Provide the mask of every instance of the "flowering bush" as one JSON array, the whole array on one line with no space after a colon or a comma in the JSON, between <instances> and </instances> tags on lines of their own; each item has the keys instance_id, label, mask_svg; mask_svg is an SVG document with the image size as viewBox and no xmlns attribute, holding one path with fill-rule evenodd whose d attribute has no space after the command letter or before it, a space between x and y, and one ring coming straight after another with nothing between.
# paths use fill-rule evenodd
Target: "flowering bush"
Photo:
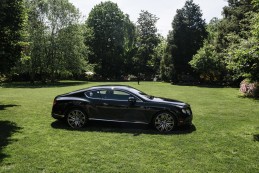
<instances>
[{"instance_id":1,"label":"flowering bush","mask_svg":"<svg viewBox=\"0 0 259 173\"><path fill-rule=\"evenodd\" d=\"M244 80L243 80L240 85L240 90L245 96L252 97L259 97L259 84L258 82L252 83L248 82L250 81Z\"/></svg>"}]
</instances>

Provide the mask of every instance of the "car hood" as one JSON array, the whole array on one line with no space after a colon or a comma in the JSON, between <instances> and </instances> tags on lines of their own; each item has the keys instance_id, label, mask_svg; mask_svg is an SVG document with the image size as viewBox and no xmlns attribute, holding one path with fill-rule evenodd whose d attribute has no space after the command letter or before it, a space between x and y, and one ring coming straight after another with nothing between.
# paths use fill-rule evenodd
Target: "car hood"
<instances>
[{"instance_id":1,"label":"car hood","mask_svg":"<svg viewBox=\"0 0 259 173\"><path fill-rule=\"evenodd\" d=\"M154 102L164 104L172 105L183 108L184 107L189 107L189 104L185 103L184 102L172 99L157 97L155 97L150 101Z\"/></svg>"}]
</instances>

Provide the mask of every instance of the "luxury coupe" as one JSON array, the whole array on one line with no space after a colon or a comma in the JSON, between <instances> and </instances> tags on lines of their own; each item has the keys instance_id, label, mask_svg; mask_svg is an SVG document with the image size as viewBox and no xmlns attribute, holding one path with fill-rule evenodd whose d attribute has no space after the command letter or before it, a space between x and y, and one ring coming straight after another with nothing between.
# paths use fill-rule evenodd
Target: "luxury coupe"
<instances>
[{"instance_id":1,"label":"luxury coupe","mask_svg":"<svg viewBox=\"0 0 259 173\"><path fill-rule=\"evenodd\" d=\"M179 101L170 99L151 96L130 86L120 85L107 86L97 86L75 91L65 94L56 96L53 103L52 112L52 117L56 119L65 119L69 126L73 128L80 128L86 125L89 120L112 121L124 123L136 123L151 124L156 129L161 132L171 132L175 127L183 125L192 125L192 112L189 104Z\"/></svg>"}]
</instances>

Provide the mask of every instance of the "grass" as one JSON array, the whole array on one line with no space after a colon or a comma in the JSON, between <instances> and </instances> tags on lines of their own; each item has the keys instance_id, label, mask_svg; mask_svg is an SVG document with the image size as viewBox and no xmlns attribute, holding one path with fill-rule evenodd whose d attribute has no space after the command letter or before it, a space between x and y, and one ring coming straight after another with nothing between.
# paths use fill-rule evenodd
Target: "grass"
<instances>
[{"instance_id":1,"label":"grass","mask_svg":"<svg viewBox=\"0 0 259 173\"><path fill-rule=\"evenodd\" d=\"M124 124L91 122L88 127L78 130L72 130L62 123L52 119L50 115L53 100L56 95L91 86L109 83L81 82L63 82L57 85L46 86L36 85L32 86L25 84L4 84L0 90L0 172L20 173L51 172L144 172L157 172L259 172L259 101L240 97L237 88L209 88L193 86L178 86L157 82L142 82L138 86L136 82L118 83L130 85L153 95L178 99L191 104L194 114L193 122L196 129L179 129L174 133L167 135L158 134L147 126Z\"/></svg>"}]
</instances>

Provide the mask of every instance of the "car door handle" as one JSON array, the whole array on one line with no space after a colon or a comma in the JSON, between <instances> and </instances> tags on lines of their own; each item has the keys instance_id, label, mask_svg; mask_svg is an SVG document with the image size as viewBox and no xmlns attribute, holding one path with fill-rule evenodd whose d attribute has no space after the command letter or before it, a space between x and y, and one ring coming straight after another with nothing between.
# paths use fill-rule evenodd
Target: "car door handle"
<instances>
[{"instance_id":1,"label":"car door handle","mask_svg":"<svg viewBox=\"0 0 259 173\"><path fill-rule=\"evenodd\" d=\"M104 106L108 106L108 103L103 103Z\"/></svg>"}]
</instances>

